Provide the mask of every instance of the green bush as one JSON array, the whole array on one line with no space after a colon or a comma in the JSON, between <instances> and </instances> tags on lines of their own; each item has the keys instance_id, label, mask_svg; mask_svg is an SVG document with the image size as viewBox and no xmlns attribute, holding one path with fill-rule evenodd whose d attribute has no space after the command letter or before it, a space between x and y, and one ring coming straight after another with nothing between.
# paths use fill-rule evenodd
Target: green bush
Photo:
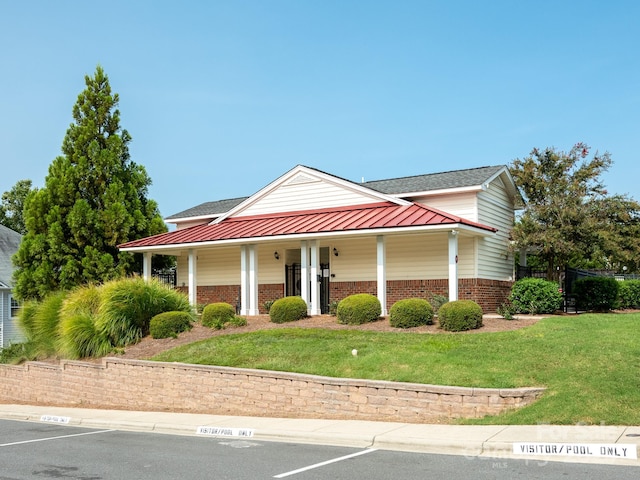
<instances>
[{"instance_id":1,"label":"green bush","mask_svg":"<svg viewBox=\"0 0 640 480\"><path fill-rule=\"evenodd\" d=\"M483 313L482 309L476 302L469 300L459 300L449 302L441 306L438 312L438 319L440 327L448 331L456 332L479 328L483 325L482 321Z\"/></svg>"},{"instance_id":2,"label":"green bush","mask_svg":"<svg viewBox=\"0 0 640 480\"><path fill-rule=\"evenodd\" d=\"M29 350L33 353L33 359L44 358L56 354L58 337L57 332L60 316L61 307L66 294L65 292L55 292L50 294L40 302L27 302L21 309L18 321L20 327L27 339L27 341L32 343L33 349Z\"/></svg>"},{"instance_id":3,"label":"green bush","mask_svg":"<svg viewBox=\"0 0 640 480\"><path fill-rule=\"evenodd\" d=\"M171 311L158 314L151 319L150 324L150 334L154 339L169 338L169 337L176 338L178 334L192 329L193 315L183 311Z\"/></svg>"},{"instance_id":4,"label":"green bush","mask_svg":"<svg viewBox=\"0 0 640 480\"><path fill-rule=\"evenodd\" d=\"M337 306L336 314L338 323L345 324L353 324L358 325L378 320L381 314L381 305L377 297L370 294L354 294L342 299Z\"/></svg>"},{"instance_id":5,"label":"green bush","mask_svg":"<svg viewBox=\"0 0 640 480\"><path fill-rule=\"evenodd\" d=\"M438 294L432 294L431 292L428 296L428 300L434 310L434 312L437 312L441 306L448 302L449 300L447 296Z\"/></svg>"},{"instance_id":6,"label":"green bush","mask_svg":"<svg viewBox=\"0 0 640 480\"><path fill-rule=\"evenodd\" d=\"M67 294L60 309L60 321L57 332L58 338L57 349L61 356L73 359L102 356L112 351L112 345L107 335L96 328L95 319L99 314L102 296L100 288L93 285L78 288Z\"/></svg>"},{"instance_id":7,"label":"green bush","mask_svg":"<svg viewBox=\"0 0 640 480\"><path fill-rule=\"evenodd\" d=\"M205 306L202 312L201 321L203 325L210 328L219 329L225 328L223 326L235 317L235 308L230 304L223 302L216 302Z\"/></svg>"},{"instance_id":8,"label":"green bush","mask_svg":"<svg viewBox=\"0 0 640 480\"><path fill-rule=\"evenodd\" d=\"M399 328L409 328L424 325L429 325L433 323L434 310L430 303L426 300L417 298L410 298L397 301L392 306L390 310L390 322L391 326Z\"/></svg>"},{"instance_id":9,"label":"green bush","mask_svg":"<svg viewBox=\"0 0 640 480\"><path fill-rule=\"evenodd\" d=\"M516 313L535 314L543 313L544 314L553 313L562 307L562 296L556 283L538 278L526 278L516 282L513 286L509 298L509 302L514 306Z\"/></svg>"},{"instance_id":10,"label":"green bush","mask_svg":"<svg viewBox=\"0 0 640 480\"><path fill-rule=\"evenodd\" d=\"M618 301L618 307L622 309L636 309L640 308L640 280L627 280L619 282Z\"/></svg>"},{"instance_id":11,"label":"green bush","mask_svg":"<svg viewBox=\"0 0 640 480\"><path fill-rule=\"evenodd\" d=\"M619 282L611 277L587 277L576 280L573 285L573 292L576 298L577 305L578 309L583 310L604 312L613 309L616 305L618 297Z\"/></svg>"},{"instance_id":12,"label":"green bush","mask_svg":"<svg viewBox=\"0 0 640 480\"><path fill-rule=\"evenodd\" d=\"M269 313L271 322L276 323L284 323L299 320L307 317L307 305L304 299L299 296L289 296L276 300L271 306Z\"/></svg>"},{"instance_id":13,"label":"green bush","mask_svg":"<svg viewBox=\"0 0 640 480\"><path fill-rule=\"evenodd\" d=\"M191 308L186 295L164 285L157 281L146 281L140 278L115 280L101 286L102 302L99 316L96 320L97 329L106 334L114 347L120 347L135 343L148 334L150 321L155 315L168 311L178 311L191 312Z\"/></svg>"}]
</instances>

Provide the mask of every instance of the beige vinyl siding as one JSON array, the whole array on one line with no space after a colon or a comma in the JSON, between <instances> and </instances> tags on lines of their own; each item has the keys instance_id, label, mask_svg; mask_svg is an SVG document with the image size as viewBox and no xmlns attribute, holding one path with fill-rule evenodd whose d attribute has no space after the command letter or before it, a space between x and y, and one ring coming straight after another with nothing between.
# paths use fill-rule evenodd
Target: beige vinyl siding
<instances>
[{"instance_id":1,"label":"beige vinyl siding","mask_svg":"<svg viewBox=\"0 0 640 480\"><path fill-rule=\"evenodd\" d=\"M334 245L339 252L339 257L330 256L330 264L331 274L336 276L331 280L340 282L351 281L375 281L377 277L377 246L375 237L368 237L349 240L342 240Z\"/></svg>"},{"instance_id":2,"label":"beige vinyl siding","mask_svg":"<svg viewBox=\"0 0 640 480\"><path fill-rule=\"evenodd\" d=\"M413 201L466 219L471 221L478 222L478 217L477 192L464 192L455 194L418 197L414 198Z\"/></svg>"},{"instance_id":3,"label":"beige vinyl siding","mask_svg":"<svg viewBox=\"0 0 640 480\"><path fill-rule=\"evenodd\" d=\"M239 212L236 216L243 216L316 209L365 204L380 201L377 197L366 195L360 192L339 185L324 181L316 180L310 182L287 184L280 186L251 205L245 210Z\"/></svg>"},{"instance_id":4,"label":"beige vinyl siding","mask_svg":"<svg viewBox=\"0 0 640 480\"><path fill-rule=\"evenodd\" d=\"M197 252L197 284L202 286L231 285L240 284L241 276L241 270L240 247L224 247L213 249L201 250ZM258 273L259 283L284 283L284 254L280 252L280 260L274 259L274 248L270 246L258 246ZM188 255L184 255L177 258L178 262L177 269L177 285L188 284Z\"/></svg>"},{"instance_id":5,"label":"beige vinyl siding","mask_svg":"<svg viewBox=\"0 0 640 480\"><path fill-rule=\"evenodd\" d=\"M480 277L497 280L510 280L513 276L514 261L513 256L509 249L509 233L513 226L514 216L513 204L501 179L498 178L492 182L487 190L480 193L478 197L480 216L478 222L495 227L499 230L495 235L478 240L478 269Z\"/></svg>"}]
</instances>

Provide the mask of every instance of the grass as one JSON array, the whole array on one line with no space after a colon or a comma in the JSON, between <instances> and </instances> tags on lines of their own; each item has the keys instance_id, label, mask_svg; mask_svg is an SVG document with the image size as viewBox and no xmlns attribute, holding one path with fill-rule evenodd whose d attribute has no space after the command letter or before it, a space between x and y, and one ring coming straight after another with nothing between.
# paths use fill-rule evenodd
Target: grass
<instances>
[{"instance_id":1,"label":"grass","mask_svg":"<svg viewBox=\"0 0 640 480\"><path fill-rule=\"evenodd\" d=\"M543 386L547 388L545 395L533 405L501 415L467 422L490 424L595 424L638 425L640 419L640 314L591 314L547 318L528 328L501 333L447 334L380 333L348 330L333 330L291 328L221 336L173 349L152 358L159 361L193 363L298 372L318 375L474 387L508 388L530 386ZM358 349L358 355L354 357L350 351Z\"/></svg>"}]
</instances>

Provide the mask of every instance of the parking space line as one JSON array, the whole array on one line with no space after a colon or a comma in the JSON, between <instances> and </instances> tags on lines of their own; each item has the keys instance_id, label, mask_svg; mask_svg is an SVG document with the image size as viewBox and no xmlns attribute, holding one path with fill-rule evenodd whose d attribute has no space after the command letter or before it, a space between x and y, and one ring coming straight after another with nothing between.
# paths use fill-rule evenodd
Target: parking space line
<instances>
[{"instance_id":1,"label":"parking space line","mask_svg":"<svg viewBox=\"0 0 640 480\"><path fill-rule=\"evenodd\" d=\"M113 429L109 430L105 430L88 432L76 434L67 435L52 437L30 440L0 444L0 447L4 447L16 445L33 443L38 442L53 440L68 438L96 434L117 431Z\"/></svg>"},{"instance_id":2,"label":"parking space line","mask_svg":"<svg viewBox=\"0 0 640 480\"><path fill-rule=\"evenodd\" d=\"M276 475L272 478L282 478L304 472L313 469L348 459L377 451L377 449L367 449L365 450L341 457L330 460L312 465L288 472Z\"/></svg>"}]
</instances>

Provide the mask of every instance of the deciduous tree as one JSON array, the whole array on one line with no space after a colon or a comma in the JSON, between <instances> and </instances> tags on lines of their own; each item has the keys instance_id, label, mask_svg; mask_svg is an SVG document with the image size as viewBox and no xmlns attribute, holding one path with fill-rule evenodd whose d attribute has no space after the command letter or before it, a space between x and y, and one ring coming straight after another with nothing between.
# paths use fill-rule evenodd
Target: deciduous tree
<instances>
[{"instance_id":1,"label":"deciduous tree","mask_svg":"<svg viewBox=\"0 0 640 480\"><path fill-rule=\"evenodd\" d=\"M31 180L20 180L8 191L3 193L0 205L0 224L1 224L17 232L22 234L26 233L26 229L23 212L27 196L32 190L32 184Z\"/></svg>"},{"instance_id":2,"label":"deciduous tree","mask_svg":"<svg viewBox=\"0 0 640 480\"><path fill-rule=\"evenodd\" d=\"M510 169L513 178L523 194L526 204L511 233L515 249L526 249L534 254L547 269L547 278L554 279L558 270L568 265L575 267L619 268L626 264L635 269L637 265L632 261L640 252L639 241L628 237L631 232L639 232L640 205L632 199L619 195L609 196L600 177L613 164L609 153L590 155L590 147L580 142L568 152L558 151L554 148L534 149L527 158L515 160Z\"/></svg>"}]
</instances>

